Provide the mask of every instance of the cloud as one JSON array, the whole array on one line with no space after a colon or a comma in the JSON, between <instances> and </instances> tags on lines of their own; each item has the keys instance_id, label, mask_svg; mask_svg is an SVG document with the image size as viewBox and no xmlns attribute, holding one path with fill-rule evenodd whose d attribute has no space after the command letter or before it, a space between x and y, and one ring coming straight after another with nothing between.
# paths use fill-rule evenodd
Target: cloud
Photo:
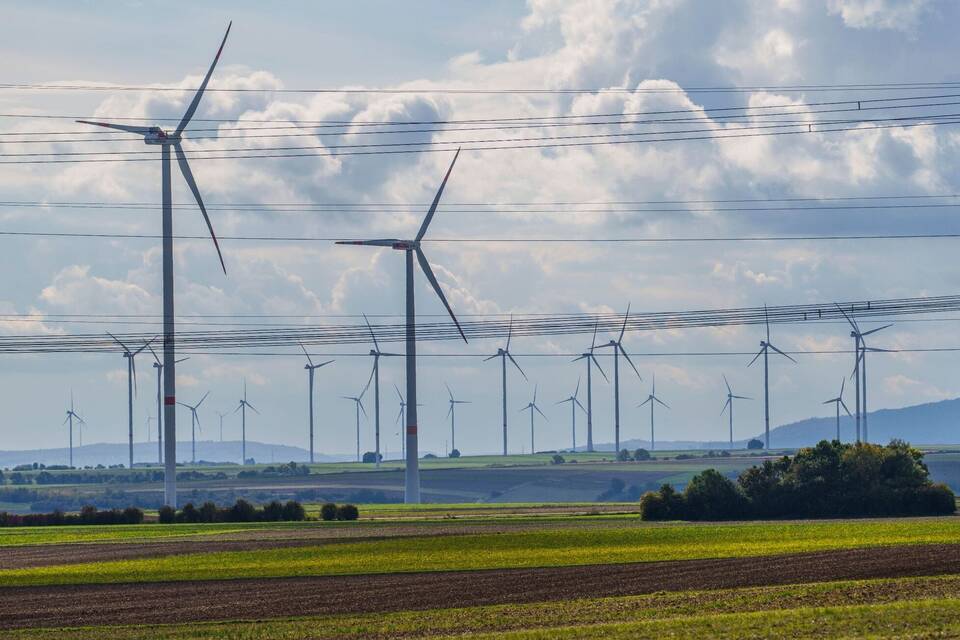
<instances>
[{"instance_id":1,"label":"cloud","mask_svg":"<svg viewBox=\"0 0 960 640\"><path fill-rule=\"evenodd\" d=\"M856 29L886 29L908 31L915 29L924 13L929 10L930 4L929 0L827 0L828 11L841 17L846 26Z\"/></svg>"}]
</instances>

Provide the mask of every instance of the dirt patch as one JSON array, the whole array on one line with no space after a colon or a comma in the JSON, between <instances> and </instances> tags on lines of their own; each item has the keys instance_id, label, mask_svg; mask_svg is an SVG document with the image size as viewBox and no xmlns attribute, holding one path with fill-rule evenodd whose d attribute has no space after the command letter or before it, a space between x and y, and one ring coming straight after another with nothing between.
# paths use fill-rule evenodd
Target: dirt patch
<instances>
[{"instance_id":1,"label":"dirt patch","mask_svg":"<svg viewBox=\"0 0 960 640\"><path fill-rule=\"evenodd\" d=\"M833 580L934 575L960 573L960 544L886 547L761 557L530 569L325 577L15 588L0 588L0 628L120 624L148 624L210 620L251 619L343 613L362 613L561 600L588 597L617 596L696 589L714 589L827 581Z\"/></svg>"}]
</instances>

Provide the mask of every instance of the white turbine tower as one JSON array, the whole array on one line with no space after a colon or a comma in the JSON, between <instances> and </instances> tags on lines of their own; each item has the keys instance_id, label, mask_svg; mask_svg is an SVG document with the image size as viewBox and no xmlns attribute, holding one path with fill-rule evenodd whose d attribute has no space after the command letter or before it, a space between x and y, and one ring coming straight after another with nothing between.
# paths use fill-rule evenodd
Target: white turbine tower
<instances>
[{"instance_id":1,"label":"white turbine tower","mask_svg":"<svg viewBox=\"0 0 960 640\"><path fill-rule=\"evenodd\" d=\"M242 447L241 454L242 460L241 465L247 465L246 448L246 409L249 408L259 415L261 414L252 404L247 401L247 386L244 378L243 385L243 398L239 402L233 413L240 411L242 420Z\"/></svg>"},{"instance_id":2,"label":"white turbine tower","mask_svg":"<svg viewBox=\"0 0 960 640\"><path fill-rule=\"evenodd\" d=\"M548 419L536 403L537 391L538 388L536 384L532 401L520 410L520 412L528 410L530 411L530 436L531 446L530 453L534 454L536 450L535 445L535 438L534 415L535 411L541 415L544 419L549 421Z\"/></svg>"},{"instance_id":3,"label":"white turbine tower","mask_svg":"<svg viewBox=\"0 0 960 640\"><path fill-rule=\"evenodd\" d=\"M195 448L196 442L196 430L200 427L200 423L197 411L199 407L206 399L210 392L209 391L194 405L192 405L178 401L178 404L190 410L191 414L191 433L192 437L191 446L191 463L196 464L196 452Z\"/></svg>"},{"instance_id":4,"label":"white turbine tower","mask_svg":"<svg viewBox=\"0 0 960 640\"><path fill-rule=\"evenodd\" d=\"M171 172L171 146L174 150L181 171L200 208L217 250L225 274L225 266L214 232L186 157L181 146L182 135L198 107L200 100L223 50L232 22L228 27L213 62L179 124L173 132L169 133L157 126L147 127L88 121L81 122L144 136L144 144L160 146L162 207L162 286L164 329L163 333L164 395L164 466L164 504L176 508L176 445L175 340L173 254L173 230Z\"/></svg>"},{"instance_id":5,"label":"white turbine tower","mask_svg":"<svg viewBox=\"0 0 960 640\"><path fill-rule=\"evenodd\" d=\"M458 404L468 404L472 401L460 400L455 399L448 384L445 384L449 397L449 407L447 417L450 417L451 441L450 448L452 450L456 448L455 443L455 406Z\"/></svg>"},{"instance_id":6,"label":"white turbine tower","mask_svg":"<svg viewBox=\"0 0 960 640\"><path fill-rule=\"evenodd\" d=\"M459 148L415 237L411 240L389 239L350 241L338 241L337 244L344 244L386 247L405 252L406 316L406 349L407 419L406 434L405 503L420 503L420 488L417 421L416 355L416 316L415 309L414 268L413 261L415 255L421 269L452 319L464 341L468 341L443 293L430 265L421 247L421 242L435 213L447 181L459 154Z\"/></svg>"},{"instance_id":7,"label":"white turbine tower","mask_svg":"<svg viewBox=\"0 0 960 640\"><path fill-rule=\"evenodd\" d=\"M66 418L63 424L69 424L69 465L72 469L73 465L73 421L75 418L78 422L78 426L84 424L83 419L75 412L74 407L73 394L71 390L71 396L70 409L66 411Z\"/></svg>"},{"instance_id":8,"label":"white turbine tower","mask_svg":"<svg viewBox=\"0 0 960 640\"><path fill-rule=\"evenodd\" d=\"M621 331L618 338L600 346L601 347L608 347L613 349L614 363L614 403L615 449L616 453L620 451L620 399L619 376L619 355L622 354L631 366L642 382L642 377L622 345L630 310L630 305L628 305Z\"/></svg>"},{"instance_id":9,"label":"white turbine tower","mask_svg":"<svg viewBox=\"0 0 960 640\"><path fill-rule=\"evenodd\" d=\"M587 405L586 409L587 419L587 452L594 452L593 437L592 414L592 367L595 365L606 381L609 382L609 380L599 364L594 354L596 346L596 338L599 322L596 322L591 346L589 350L572 361L586 360L587 368Z\"/></svg>"},{"instance_id":10,"label":"white turbine tower","mask_svg":"<svg viewBox=\"0 0 960 640\"><path fill-rule=\"evenodd\" d=\"M841 442L840 421L840 407L842 406L848 416L853 416L843 399L843 394L845 386L845 378L842 378L841 390L838 396L823 402L824 405L830 404L834 404L836 409L836 440Z\"/></svg>"},{"instance_id":11,"label":"white turbine tower","mask_svg":"<svg viewBox=\"0 0 960 640\"><path fill-rule=\"evenodd\" d=\"M509 350L512 334L512 316L511 314L506 344L504 348L498 348L497 353L483 360L488 361L498 357L501 359L502 402L502 431L503 448L502 455L506 456L508 453L508 427L506 369L507 371L506 363L508 359L517 369L526 380L528 380L527 376L513 357Z\"/></svg>"},{"instance_id":12,"label":"white turbine tower","mask_svg":"<svg viewBox=\"0 0 960 640\"><path fill-rule=\"evenodd\" d=\"M129 468L133 469L134 449L133 420L133 400L136 388L136 381L135 358L137 355L149 346L149 341L135 351L131 351L125 344L112 334L107 332L110 336L123 350L123 357L127 359L128 377L128 432L129 454Z\"/></svg>"},{"instance_id":13,"label":"white turbine tower","mask_svg":"<svg viewBox=\"0 0 960 640\"><path fill-rule=\"evenodd\" d=\"M891 323L865 332L861 331L855 319L845 313L838 303L837 307L851 326L850 337L854 338L855 344L855 364L851 377L855 379L856 407L855 421L856 429L856 441L861 442L861 432L863 442L868 442L867 415L866 355L866 351L884 352L888 350L868 347L864 339L867 336L878 332L891 326Z\"/></svg>"},{"instance_id":14,"label":"white turbine tower","mask_svg":"<svg viewBox=\"0 0 960 640\"><path fill-rule=\"evenodd\" d=\"M219 418L219 440L222 444L223 440L223 421L226 416L230 414L218 411L217 410L217 414Z\"/></svg>"},{"instance_id":15,"label":"white turbine tower","mask_svg":"<svg viewBox=\"0 0 960 640\"><path fill-rule=\"evenodd\" d=\"M765 430L764 449L770 449L770 441L769 434L770 430L769 375L769 363L768 352L771 349L795 363L797 361L779 349L770 342L770 329L766 306L764 306L764 311L766 330L766 340L760 342L761 347L758 353L747 366L752 366L762 354L763 358L764 366L764 400Z\"/></svg>"},{"instance_id":16,"label":"white turbine tower","mask_svg":"<svg viewBox=\"0 0 960 640\"><path fill-rule=\"evenodd\" d=\"M752 398L734 394L725 375L722 376L727 390L727 399L721 411L721 417L725 411L728 412L729 422L729 443L731 450L733 447L733 400L735 399L752 400Z\"/></svg>"},{"instance_id":17,"label":"white turbine tower","mask_svg":"<svg viewBox=\"0 0 960 640\"><path fill-rule=\"evenodd\" d=\"M567 402L571 403L571 428L572 442L571 451L576 453L576 411L579 407L589 417L589 410L585 409L578 399L579 388L581 381L579 377L574 394L569 397L554 403L559 405ZM587 353L584 357L592 357L592 354ZM588 362L588 368L590 366ZM589 382L589 373L588 380ZM589 405L589 396L588 403Z\"/></svg>"},{"instance_id":18,"label":"white turbine tower","mask_svg":"<svg viewBox=\"0 0 960 640\"><path fill-rule=\"evenodd\" d=\"M363 396L372 381L374 385L374 410L375 432L375 464L376 468L380 468L380 405L379 382L379 360L381 356L396 356L400 354L381 352L373 330L365 314L363 314L364 319L372 340L374 344L374 348L369 351L369 355L373 357L374 361L372 370L366 386L361 396Z\"/></svg>"},{"instance_id":19,"label":"white turbine tower","mask_svg":"<svg viewBox=\"0 0 960 640\"><path fill-rule=\"evenodd\" d=\"M650 438L651 450L655 450L654 410L654 406L658 403L669 410L670 408L666 403L656 396L655 385L655 373L652 378L652 387L651 392L646 400L637 406L638 408L650 403Z\"/></svg>"},{"instance_id":20,"label":"white turbine tower","mask_svg":"<svg viewBox=\"0 0 960 640\"><path fill-rule=\"evenodd\" d=\"M309 354L301 342L300 345L308 361L304 368L308 373L309 414L309 463L314 464L314 380L315 370L334 362L334 360L329 360L318 364L314 364Z\"/></svg>"},{"instance_id":21,"label":"white turbine tower","mask_svg":"<svg viewBox=\"0 0 960 640\"><path fill-rule=\"evenodd\" d=\"M153 367L155 368L157 375L157 388L156 397L158 417L157 418L158 450L158 463L163 465L163 434L162 425L163 421L162 398L162 378L163 364L148 341L146 345L149 349L154 359ZM176 365L189 359L189 356L175 360Z\"/></svg>"},{"instance_id":22,"label":"white turbine tower","mask_svg":"<svg viewBox=\"0 0 960 640\"><path fill-rule=\"evenodd\" d=\"M362 398L367 389L366 386L359 396L341 396L342 399L349 400L355 403L356 421L356 461L361 462L360 445L360 413L362 412L365 418L367 415L362 402Z\"/></svg>"}]
</instances>

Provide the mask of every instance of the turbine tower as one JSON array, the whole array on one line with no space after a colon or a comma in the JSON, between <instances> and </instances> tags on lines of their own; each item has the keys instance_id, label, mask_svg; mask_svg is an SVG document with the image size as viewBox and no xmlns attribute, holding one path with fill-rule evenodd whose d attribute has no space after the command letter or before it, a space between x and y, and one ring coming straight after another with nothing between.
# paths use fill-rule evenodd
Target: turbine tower
<instances>
[{"instance_id":1,"label":"turbine tower","mask_svg":"<svg viewBox=\"0 0 960 640\"><path fill-rule=\"evenodd\" d=\"M646 400L637 406L638 408L650 403L650 438L651 450L655 450L654 410L654 406L658 403L669 410L669 406L656 396L655 387L655 373L652 378L652 387L651 392Z\"/></svg>"},{"instance_id":2,"label":"turbine tower","mask_svg":"<svg viewBox=\"0 0 960 640\"><path fill-rule=\"evenodd\" d=\"M127 346L112 334L107 332L110 336L123 350L123 357L127 359L128 377L128 432L129 454L129 469L133 468L134 449L133 420L133 401L136 385L135 357L141 352L149 346L149 341L135 351L131 351Z\"/></svg>"},{"instance_id":3,"label":"turbine tower","mask_svg":"<svg viewBox=\"0 0 960 640\"><path fill-rule=\"evenodd\" d=\"M246 409L249 408L260 416L260 413L252 404L247 401L247 388L245 378L243 384L243 398L239 402L233 413L240 411L242 419L242 465L247 465L246 448Z\"/></svg>"},{"instance_id":4,"label":"turbine tower","mask_svg":"<svg viewBox=\"0 0 960 640\"><path fill-rule=\"evenodd\" d=\"M589 410L585 409L578 399L579 388L581 381L579 377L574 394L569 397L559 401L555 404L562 404L567 402L571 403L571 412L572 444L571 451L576 452L576 410L578 407L586 413L589 421ZM580 357L592 357L592 354L588 353ZM588 398L588 406L589 404L589 396ZM588 370L590 365L588 364ZM589 373L588 380L589 382Z\"/></svg>"},{"instance_id":5,"label":"turbine tower","mask_svg":"<svg viewBox=\"0 0 960 640\"><path fill-rule=\"evenodd\" d=\"M590 349L572 361L586 360L587 368L587 405L586 409L587 419L587 452L594 452L593 438L592 417L592 367L595 365L606 381L609 382L609 380L599 364L593 352L596 347L596 337L599 323L597 320Z\"/></svg>"},{"instance_id":6,"label":"turbine tower","mask_svg":"<svg viewBox=\"0 0 960 640\"><path fill-rule=\"evenodd\" d=\"M399 412L396 420L401 426L401 456L405 461L405 435L402 430L405 425L405 412L406 404L402 395L398 387L394 385L397 394L399 398Z\"/></svg>"},{"instance_id":7,"label":"turbine tower","mask_svg":"<svg viewBox=\"0 0 960 640\"><path fill-rule=\"evenodd\" d=\"M70 409L66 411L66 418L63 424L69 424L69 465L72 469L73 465L73 420L76 419L79 425L85 424L83 420L74 410L73 394L71 390L71 398Z\"/></svg>"},{"instance_id":8,"label":"turbine tower","mask_svg":"<svg viewBox=\"0 0 960 640\"><path fill-rule=\"evenodd\" d=\"M362 398L367 389L366 386L359 396L341 396L342 399L353 401L355 404L356 418L356 461L361 462L360 447L360 413L362 412L365 418L367 415L362 403Z\"/></svg>"},{"instance_id":9,"label":"turbine tower","mask_svg":"<svg viewBox=\"0 0 960 640\"><path fill-rule=\"evenodd\" d=\"M725 375L722 376L727 389L727 400L721 411L721 417L726 410L728 412L729 422L729 443L731 450L733 447L733 400L736 399L752 400L752 398L734 394Z\"/></svg>"},{"instance_id":10,"label":"turbine tower","mask_svg":"<svg viewBox=\"0 0 960 640\"><path fill-rule=\"evenodd\" d=\"M455 399L448 384L445 383L449 397L449 407L447 417L450 417L451 439L451 444L450 446L451 450L456 448L455 443L455 405L460 404L468 404L472 401L460 400Z\"/></svg>"},{"instance_id":11,"label":"turbine tower","mask_svg":"<svg viewBox=\"0 0 960 640\"><path fill-rule=\"evenodd\" d=\"M769 393L769 361L768 354L770 349L796 363L796 360L779 349L770 342L770 328L766 305L764 305L764 311L766 330L766 340L760 342L760 350L747 366L752 366L762 354L763 358L764 366L764 401L765 429L764 448L769 450L770 446L769 434L770 430Z\"/></svg>"},{"instance_id":12,"label":"turbine tower","mask_svg":"<svg viewBox=\"0 0 960 640\"><path fill-rule=\"evenodd\" d=\"M338 241L337 244L344 244L386 247L405 252L406 318L406 377L407 391L406 434L405 503L420 503L420 488L417 421L415 296L413 259L415 255L421 269L455 324L463 340L467 341L462 329L443 293L430 265L421 247L421 242L435 213L447 181L459 154L458 149L415 238L411 240L389 239Z\"/></svg>"},{"instance_id":13,"label":"turbine tower","mask_svg":"<svg viewBox=\"0 0 960 640\"><path fill-rule=\"evenodd\" d=\"M200 423L197 411L200 405L203 403L210 392L209 391L194 405L192 405L178 401L178 404L189 409L191 413L191 433L192 437L191 452L191 463L196 464L196 457L195 448L196 442L195 438L197 429L200 425Z\"/></svg>"},{"instance_id":14,"label":"turbine tower","mask_svg":"<svg viewBox=\"0 0 960 640\"><path fill-rule=\"evenodd\" d=\"M843 395L845 384L845 378L842 378L841 390L838 396L823 402L824 405L830 404L834 404L836 409L836 440L841 441L840 422L840 407L842 406L848 416L853 417L849 409L843 399Z\"/></svg>"},{"instance_id":15,"label":"turbine tower","mask_svg":"<svg viewBox=\"0 0 960 640\"><path fill-rule=\"evenodd\" d=\"M537 391L537 384L535 388L532 401L520 410L520 412L527 410L530 410L530 432L531 446L530 453L534 454L536 450L535 445L534 416L534 411L540 414L544 419L549 421L547 417L543 413L536 403Z\"/></svg>"},{"instance_id":16,"label":"turbine tower","mask_svg":"<svg viewBox=\"0 0 960 640\"><path fill-rule=\"evenodd\" d=\"M617 340L612 340L599 347L608 347L613 349L614 363L614 403L615 449L616 453L620 451L620 400L619 377L619 355L622 354L631 366L642 382L642 377L622 345L630 310L630 305L628 305L621 331Z\"/></svg>"},{"instance_id":17,"label":"turbine tower","mask_svg":"<svg viewBox=\"0 0 960 640\"><path fill-rule=\"evenodd\" d=\"M512 315L511 315L506 344L504 348L498 348L497 353L483 360L488 361L498 357L501 359L502 397L502 425L503 454L505 457L508 453L508 429L506 369L506 363L508 358L527 381L528 379L526 375L513 357L509 350L510 343L512 335Z\"/></svg>"},{"instance_id":18,"label":"turbine tower","mask_svg":"<svg viewBox=\"0 0 960 640\"><path fill-rule=\"evenodd\" d=\"M314 364L309 354L301 342L299 343L306 357L308 362L304 367L308 372L309 417L309 463L314 464L314 380L315 370L332 363L335 360L329 360L318 364Z\"/></svg>"},{"instance_id":19,"label":"turbine tower","mask_svg":"<svg viewBox=\"0 0 960 640\"><path fill-rule=\"evenodd\" d=\"M372 370L366 386L360 397L363 396L372 381L374 384L374 410L375 432L375 464L376 468L380 468L380 405L379 382L379 360L381 356L394 356L399 354L381 352L373 330L365 314L363 314L364 319L372 340L374 344L374 348L369 351L369 355L373 357L374 361Z\"/></svg>"},{"instance_id":20,"label":"turbine tower","mask_svg":"<svg viewBox=\"0 0 960 640\"><path fill-rule=\"evenodd\" d=\"M219 440L222 444L223 440L223 419L229 414L224 412L216 411L219 418Z\"/></svg>"},{"instance_id":21,"label":"turbine tower","mask_svg":"<svg viewBox=\"0 0 960 640\"><path fill-rule=\"evenodd\" d=\"M158 457L158 463L163 465L163 434L162 425L163 421L162 398L162 376L163 364L148 341L146 345L150 351L154 359L153 367L155 368L157 375L157 391L156 395L157 409ZM189 357L186 357L175 360L176 365L189 359Z\"/></svg>"},{"instance_id":22,"label":"turbine tower","mask_svg":"<svg viewBox=\"0 0 960 640\"><path fill-rule=\"evenodd\" d=\"M162 286L164 329L163 333L164 395L164 504L176 508L176 445L175 340L173 254L173 226L171 180L171 146L176 154L179 167L200 208L215 245L224 273L225 267L218 243L188 162L181 146L182 135L198 107L204 91L223 50L232 23L230 23L215 57L205 77L175 130L171 134L157 126L149 127L135 126L89 121L81 122L144 136L144 143L161 147L162 234Z\"/></svg>"},{"instance_id":23,"label":"turbine tower","mask_svg":"<svg viewBox=\"0 0 960 640\"><path fill-rule=\"evenodd\" d=\"M883 352L888 350L876 348L867 347L864 337L893 326L889 324L864 332L860 330L858 323L837 304L837 307L851 326L850 337L854 338L855 344L855 364L851 377L855 379L856 407L855 421L856 429L856 441L861 442L861 432L863 442L868 442L867 415L866 359L866 351L872 351Z\"/></svg>"}]
</instances>

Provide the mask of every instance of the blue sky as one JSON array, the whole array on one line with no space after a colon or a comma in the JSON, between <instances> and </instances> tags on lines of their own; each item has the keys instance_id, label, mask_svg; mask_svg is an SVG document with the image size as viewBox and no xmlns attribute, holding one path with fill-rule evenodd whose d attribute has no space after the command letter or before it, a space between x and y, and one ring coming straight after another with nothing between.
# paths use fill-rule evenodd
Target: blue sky
<instances>
[{"instance_id":1,"label":"blue sky","mask_svg":"<svg viewBox=\"0 0 960 640\"><path fill-rule=\"evenodd\" d=\"M838 98L827 93L758 91L741 94L644 93L651 88L957 80L956 4L918 0L563 2L281 3L0 3L5 18L0 46L5 82L196 85L229 19L235 24L212 85L265 91L205 96L197 118L402 120L532 116L814 102ZM949 294L957 290L954 240L682 245L430 245L429 255L456 312L468 314L622 311L626 306L651 311ZM528 202L957 194L957 128L947 126L763 139L464 154L451 178L444 202ZM336 314L396 314L402 312L400 255L333 245L223 242L229 275L220 274L210 242L186 241L177 244L177 304L181 314L282 314L324 321ZM0 291L0 331L6 334L127 330L126 325L25 322L18 314L156 314L159 310L159 251L152 240L74 240L6 237L0 240L4 264L16 271ZM465 216L440 211L430 232L437 237L610 236L957 232L953 210L781 216L691 212L681 215ZM193 162L207 203L428 202L450 158L440 155ZM5 356L0 372L5 404L0 449L64 445L67 439L60 423L72 388L89 425L84 441L125 441L125 363L118 355ZM760 397L760 369L745 369L746 357L636 357L644 382L623 376L625 438L647 434L647 414L637 408L655 371L660 395L674 408L657 419L664 439L723 438L723 372L743 394ZM196 355L180 371L178 396L189 403L210 389L205 425L215 425L215 411L234 408L244 377L262 415L248 424L251 439L305 445L306 379L300 359ZM423 449L442 452L447 435L445 381L472 403L458 411L458 444L465 453L496 451L499 440L499 370L477 358L435 357L450 352L476 356L495 352L497 342L427 344L421 364ZM152 164L2 166L2 200L154 202L160 173ZM546 355L581 351L581 337L515 341L531 383L511 384L511 450L527 445L527 418L519 412L537 383L550 422L542 426L539 449L568 446L569 411L552 403L571 394L583 367ZM27 91L0 90L0 112L57 115L164 117L181 113L185 97L178 93ZM319 216L213 212L220 235L390 236L414 232L420 215ZM896 354L871 360L871 407L893 407L957 396L954 354ZM778 361L772 374L774 424L830 413L821 401L834 395L852 356L802 356L797 365ZM356 393L367 379L368 358L343 357L317 375L321 451L352 451L353 407L337 397ZM153 214L3 207L0 229L156 233L160 220ZM631 353L752 350L761 337L755 327L627 334ZM565 95L279 94L269 89L348 87L572 88L625 86L636 93ZM886 347L955 346L954 322L898 323L875 342ZM846 348L850 339L842 326L776 327L774 340L784 349ZM395 452L393 382L403 386L400 362L383 365L384 429ZM152 404L153 372L142 359L136 412L139 440ZM611 387L595 387L596 440L611 439ZM61 131L66 123L0 117L0 132ZM738 438L760 432L762 405L738 406ZM204 234L200 213L188 208L176 216L178 233ZM417 308L426 315L444 312L420 278ZM190 195L175 175L174 201L188 205ZM0 153L23 152L26 146L0 142ZM187 152L216 147L216 141L194 141Z\"/></svg>"}]
</instances>

